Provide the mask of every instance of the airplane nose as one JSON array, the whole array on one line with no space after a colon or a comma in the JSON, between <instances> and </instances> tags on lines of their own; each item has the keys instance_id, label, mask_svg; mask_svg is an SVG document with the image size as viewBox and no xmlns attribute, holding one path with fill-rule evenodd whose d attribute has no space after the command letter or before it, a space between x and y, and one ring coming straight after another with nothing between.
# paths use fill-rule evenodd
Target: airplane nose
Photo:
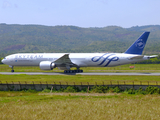
<instances>
[{"instance_id":1,"label":"airplane nose","mask_svg":"<svg viewBox=\"0 0 160 120\"><path fill-rule=\"evenodd\" d=\"M2 58L1 62L3 63L4 58L3 60Z\"/></svg>"},{"instance_id":2,"label":"airplane nose","mask_svg":"<svg viewBox=\"0 0 160 120\"><path fill-rule=\"evenodd\" d=\"M2 59L1 61L4 65L4 61L6 60Z\"/></svg>"}]
</instances>

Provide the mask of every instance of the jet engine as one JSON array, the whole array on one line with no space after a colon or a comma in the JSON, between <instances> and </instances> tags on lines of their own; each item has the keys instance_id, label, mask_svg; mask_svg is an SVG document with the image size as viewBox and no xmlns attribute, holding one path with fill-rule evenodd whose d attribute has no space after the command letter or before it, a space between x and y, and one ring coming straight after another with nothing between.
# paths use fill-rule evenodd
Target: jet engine
<instances>
[{"instance_id":1,"label":"jet engine","mask_svg":"<svg viewBox=\"0 0 160 120\"><path fill-rule=\"evenodd\" d=\"M56 67L55 63L48 61L44 61L40 62L39 66L41 70L51 70Z\"/></svg>"}]
</instances>

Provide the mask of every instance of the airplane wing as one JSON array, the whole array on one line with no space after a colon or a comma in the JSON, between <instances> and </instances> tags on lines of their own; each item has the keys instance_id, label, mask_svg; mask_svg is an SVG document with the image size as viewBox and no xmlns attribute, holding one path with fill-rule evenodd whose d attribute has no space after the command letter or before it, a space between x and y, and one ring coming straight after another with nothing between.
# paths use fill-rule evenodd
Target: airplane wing
<instances>
[{"instance_id":1,"label":"airplane wing","mask_svg":"<svg viewBox=\"0 0 160 120\"><path fill-rule=\"evenodd\" d=\"M66 68L70 68L72 66L78 66L76 64L72 63L69 57L69 54L64 54L63 56L54 61L54 63L58 66L56 67L62 68L60 67Z\"/></svg>"},{"instance_id":2,"label":"airplane wing","mask_svg":"<svg viewBox=\"0 0 160 120\"><path fill-rule=\"evenodd\" d=\"M65 64L63 63L68 64L72 63L69 57L69 54L64 54L63 56L54 61L54 63L59 64Z\"/></svg>"}]
</instances>

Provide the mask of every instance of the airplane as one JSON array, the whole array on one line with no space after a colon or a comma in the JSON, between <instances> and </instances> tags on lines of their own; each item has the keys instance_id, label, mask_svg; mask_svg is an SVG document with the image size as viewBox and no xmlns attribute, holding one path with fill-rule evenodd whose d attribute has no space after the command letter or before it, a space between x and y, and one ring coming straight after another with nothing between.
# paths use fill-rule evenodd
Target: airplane
<instances>
[{"instance_id":1,"label":"airplane","mask_svg":"<svg viewBox=\"0 0 160 120\"><path fill-rule=\"evenodd\" d=\"M74 73L83 72L83 70L80 70L80 67L109 67L127 64L138 62L145 60L149 60L148 59L157 57L157 55L148 56L144 55L142 55L143 50L146 44L150 32L144 32L127 50L123 53L21 53L13 54L6 56L3 60L2 58L2 63L9 65L10 68L11 66L11 72L14 72L13 66L39 66L41 70L52 70L57 67L58 69L63 70L64 70L64 73ZM73 67L74 67L78 68L75 70L71 70L69 69Z\"/></svg>"}]
</instances>

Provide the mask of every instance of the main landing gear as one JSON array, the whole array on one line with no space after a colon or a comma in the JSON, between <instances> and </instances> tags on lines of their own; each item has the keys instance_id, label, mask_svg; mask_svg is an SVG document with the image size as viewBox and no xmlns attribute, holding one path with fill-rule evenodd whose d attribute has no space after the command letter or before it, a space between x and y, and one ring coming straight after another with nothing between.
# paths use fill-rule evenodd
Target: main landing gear
<instances>
[{"instance_id":1,"label":"main landing gear","mask_svg":"<svg viewBox=\"0 0 160 120\"><path fill-rule=\"evenodd\" d=\"M82 73L84 71L82 70L64 70L64 73Z\"/></svg>"}]
</instances>

